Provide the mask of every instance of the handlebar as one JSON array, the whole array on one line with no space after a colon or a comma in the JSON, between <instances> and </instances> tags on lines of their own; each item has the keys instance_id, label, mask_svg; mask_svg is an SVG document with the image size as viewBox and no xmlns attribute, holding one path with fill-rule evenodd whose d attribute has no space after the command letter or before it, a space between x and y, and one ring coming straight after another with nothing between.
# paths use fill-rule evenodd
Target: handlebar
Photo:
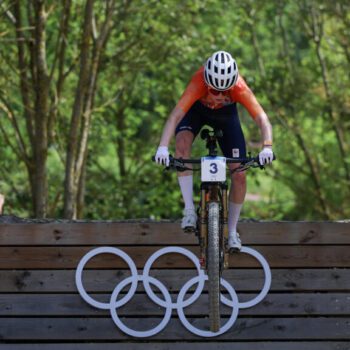
<instances>
[{"instance_id":1,"label":"handlebar","mask_svg":"<svg viewBox=\"0 0 350 350\"><path fill-rule=\"evenodd\" d=\"M249 157L247 158L226 158L226 163L240 163L245 164L252 161L259 163L259 158L257 157ZM180 163L187 164L200 164L201 162L201 158L195 159L191 159L175 158L171 156L170 157L170 162L175 161L182 162ZM152 160L155 160L154 157L152 157Z\"/></svg>"},{"instance_id":2,"label":"handlebar","mask_svg":"<svg viewBox=\"0 0 350 350\"><path fill-rule=\"evenodd\" d=\"M242 171L246 170L251 167L259 167L260 169L264 169L264 165L260 164L259 158L258 156L254 157L249 156L244 158L226 158L226 163L230 164L239 163L242 165L235 171ZM174 158L170 154L170 165L165 169L175 169L179 171L194 170L194 169L186 167L185 164L201 164L201 158L193 159ZM155 161L155 156L152 156L152 161ZM277 160L274 154L273 156L273 160Z\"/></svg>"}]
</instances>

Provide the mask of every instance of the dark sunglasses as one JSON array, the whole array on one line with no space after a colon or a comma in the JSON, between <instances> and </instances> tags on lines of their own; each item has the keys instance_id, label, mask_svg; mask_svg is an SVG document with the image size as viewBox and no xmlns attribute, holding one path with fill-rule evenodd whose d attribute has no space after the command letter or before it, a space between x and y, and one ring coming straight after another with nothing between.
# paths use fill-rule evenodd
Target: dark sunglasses
<instances>
[{"instance_id":1,"label":"dark sunglasses","mask_svg":"<svg viewBox=\"0 0 350 350\"><path fill-rule=\"evenodd\" d=\"M212 88L210 88L208 89L211 94L215 95L219 95L224 93L224 91L216 90Z\"/></svg>"}]
</instances>

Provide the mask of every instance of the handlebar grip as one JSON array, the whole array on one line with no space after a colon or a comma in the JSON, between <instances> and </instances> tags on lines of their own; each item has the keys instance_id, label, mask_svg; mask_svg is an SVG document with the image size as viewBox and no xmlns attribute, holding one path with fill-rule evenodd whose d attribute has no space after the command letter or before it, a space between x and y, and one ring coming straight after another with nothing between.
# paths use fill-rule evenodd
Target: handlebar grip
<instances>
[{"instance_id":1,"label":"handlebar grip","mask_svg":"<svg viewBox=\"0 0 350 350\"><path fill-rule=\"evenodd\" d=\"M170 165L172 163L174 158L173 157L170 153L169 156ZM154 162L156 162L156 158L155 155L151 157L151 160Z\"/></svg>"},{"instance_id":2,"label":"handlebar grip","mask_svg":"<svg viewBox=\"0 0 350 350\"><path fill-rule=\"evenodd\" d=\"M263 167L267 164L261 164L260 161L259 156L256 157L256 162L261 166L259 167ZM273 160L272 158L273 161L277 159L275 153L273 153Z\"/></svg>"}]
</instances>

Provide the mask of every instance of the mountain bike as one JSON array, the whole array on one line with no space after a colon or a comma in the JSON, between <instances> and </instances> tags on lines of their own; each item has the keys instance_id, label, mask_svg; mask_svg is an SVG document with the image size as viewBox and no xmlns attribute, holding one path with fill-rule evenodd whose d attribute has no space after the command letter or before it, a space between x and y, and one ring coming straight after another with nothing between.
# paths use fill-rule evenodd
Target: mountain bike
<instances>
[{"instance_id":1,"label":"mountain bike","mask_svg":"<svg viewBox=\"0 0 350 350\"><path fill-rule=\"evenodd\" d=\"M195 233L199 240L200 252L200 259L201 267L206 270L208 277L209 311L210 331L215 332L220 331L220 279L224 269L229 267L228 232L228 198L227 191L228 187L226 181L227 164L235 163L241 164L230 173L245 171L250 168L257 168L264 169L264 166L259 163L259 158L250 156L243 158L226 158L217 155L217 139L223 136L222 131L217 129L211 130L203 129L201 133L201 138L206 141L206 147L208 150L208 155L197 159L186 159L170 157L170 165L165 169L180 171L180 172L188 170L195 171L201 171L200 202L197 210L198 218Z\"/></svg>"}]
</instances>

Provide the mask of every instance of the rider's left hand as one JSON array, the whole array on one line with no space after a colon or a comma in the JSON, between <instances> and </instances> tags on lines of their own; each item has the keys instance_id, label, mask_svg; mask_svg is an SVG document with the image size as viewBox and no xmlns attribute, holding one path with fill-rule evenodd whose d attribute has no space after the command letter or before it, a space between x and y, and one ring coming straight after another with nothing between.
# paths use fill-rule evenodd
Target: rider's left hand
<instances>
[{"instance_id":1,"label":"rider's left hand","mask_svg":"<svg viewBox=\"0 0 350 350\"><path fill-rule=\"evenodd\" d=\"M169 154L168 147L164 146L159 146L155 156L155 159L156 163L160 165L164 165L168 167L170 162L169 158Z\"/></svg>"},{"instance_id":2,"label":"rider's left hand","mask_svg":"<svg viewBox=\"0 0 350 350\"><path fill-rule=\"evenodd\" d=\"M262 151L259 154L259 161L261 165L270 164L272 163L273 159L273 152L271 147L264 147Z\"/></svg>"}]
</instances>

